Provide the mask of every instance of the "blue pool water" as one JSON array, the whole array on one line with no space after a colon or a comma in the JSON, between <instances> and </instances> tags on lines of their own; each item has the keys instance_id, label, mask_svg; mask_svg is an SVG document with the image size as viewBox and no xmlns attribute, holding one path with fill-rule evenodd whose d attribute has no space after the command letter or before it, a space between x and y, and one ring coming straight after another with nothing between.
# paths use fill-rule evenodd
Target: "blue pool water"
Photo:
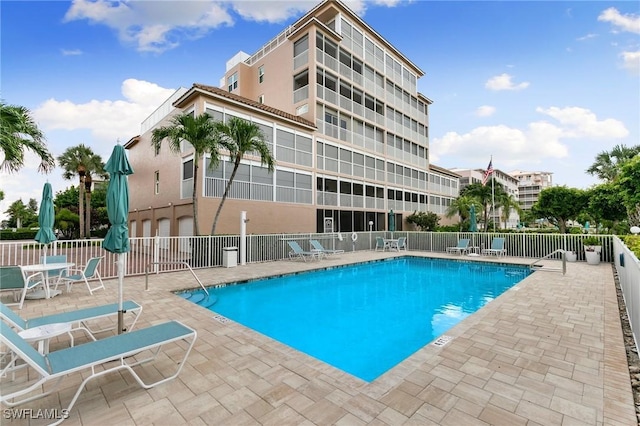
<instances>
[{"instance_id":1,"label":"blue pool water","mask_svg":"<svg viewBox=\"0 0 640 426\"><path fill-rule=\"evenodd\" d=\"M191 299L209 307L213 311L336 367L366 381L371 381L399 363L419 349L440 336L453 326L526 277L531 272L525 267L410 257L394 259L290 275L209 289L210 297L202 298L198 291L191 292Z\"/></svg>"}]
</instances>

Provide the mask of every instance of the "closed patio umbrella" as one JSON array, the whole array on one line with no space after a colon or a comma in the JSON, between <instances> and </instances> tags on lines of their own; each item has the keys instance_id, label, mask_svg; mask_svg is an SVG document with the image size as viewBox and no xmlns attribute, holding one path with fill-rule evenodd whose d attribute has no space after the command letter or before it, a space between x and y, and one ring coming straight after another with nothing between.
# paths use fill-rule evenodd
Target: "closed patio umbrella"
<instances>
[{"instance_id":1,"label":"closed patio umbrella","mask_svg":"<svg viewBox=\"0 0 640 426\"><path fill-rule=\"evenodd\" d=\"M470 220L469 231L472 232L478 232L475 205L472 204L470 208Z\"/></svg>"},{"instance_id":2,"label":"closed patio umbrella","mask_svg":"<svg viewBox=\"0 0 640 426\"><path fill-rule=\"evenodd\" d=\"M104 168L110 175L106 199L108 217L111 225L103 242L103 248L110 252L118 254L117 269L119 286L118 291L118 335L124 331L123 286L126 258L126 253L130 251L128 224L129 196L128 181L127 175L133 174L133 170L127 159L124 148L118 143L114 148L111 155Z\"/></svg>"},{"instance_id":3,"label":"closed patio umbrella","mask_svg":"<svg viewBox=\"0 0 640 426\"><path fill-rule=\"evenodd\" d=\"M389 229L390 232L394 232L396 227L395 222L395 215L392 209L389 213L388 215Z\"/></svg>"},{"instance_id":4,"label":"closed patio umbrella","mask_svg":"<svg viewBox=\"0 0 640 426\"><path fill-rule=\"evenodd\" d=\"M36 241L44 245L43 250L43 256L46 258L48 244L56 240L56 236L53 231L55 216L52 191L51 183L46 182L43 188L41 204L40 205L38 220L39 225L39 229L35 237Z\"/></svg>"}]
</instances>

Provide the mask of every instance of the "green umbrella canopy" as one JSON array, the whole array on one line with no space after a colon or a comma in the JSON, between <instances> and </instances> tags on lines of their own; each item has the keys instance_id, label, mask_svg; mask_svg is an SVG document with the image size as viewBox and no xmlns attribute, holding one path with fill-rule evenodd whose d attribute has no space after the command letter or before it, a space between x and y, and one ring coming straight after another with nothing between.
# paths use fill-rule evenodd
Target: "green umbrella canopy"
<instances>
[{"instance_id":1,"label":"green umbrella canopy","mask_svg":"<svg viewBox=\"0 0 640 426\"><path fill-rule=\"evenodd\" d=\"M127 175L133 174L133 170L126 156L124 148L118 143L114 148L111 156L105 165L105 169L110 175L110 180L108 186L106 200L108 217L111 225L103 242L103 248L108 251L114 253L125 253L130 251L128 225L129 193Z\"/></svg>"},{"instance_id":2,"label":"green umbrella canopy","mask_svg":"<svg viewBox=\"0 0 640 426\"><path fill-rule=\"evenodd\" d=\"M470 220L469 231L472 232L478 232L475 205L472 204L470 208Z\"/></svg>"},{"instance_id":3,"label":"green umbrella canopy","mask_svg":"<svg viewBox=\"0 0 640 426\"><path fill-rule=\"evenodd\" d=\"M396 227L395 224L395 215L393 211L394 210L391 210L388 215L389 229L390 232L394 232Z\"/></svg>"},{"instance_id":4,"label":"green umbrella canopy","mask_svg":"<svg viewBox=\"0 0 640 426\"><path fill-rule=\"evenodd\" d=\"M38 231L35 237L36 241L42 244L48 244L56 240L56 237L53 231L55 216L51 183L46 182L43 188L42 198L40 206L38 220L40 229Z\"/></svg>"}]
</instances>

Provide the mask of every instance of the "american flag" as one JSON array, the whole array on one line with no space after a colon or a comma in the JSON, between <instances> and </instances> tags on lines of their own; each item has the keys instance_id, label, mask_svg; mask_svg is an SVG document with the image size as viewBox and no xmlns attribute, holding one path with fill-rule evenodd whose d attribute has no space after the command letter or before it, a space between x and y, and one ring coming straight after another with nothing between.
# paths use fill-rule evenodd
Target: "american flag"
<instances>
[{"instance_id":1,"label":"american flag","mask_svg":"<svg viewBox=\"0 0 640 426\"><path fill-rule=\"evenodd\" d=\"M482 185L485 186L487 181L489 177L494 171L492 164L492 159L491 159L485 172L483 176Z\"/></svg>"}]
</instances>

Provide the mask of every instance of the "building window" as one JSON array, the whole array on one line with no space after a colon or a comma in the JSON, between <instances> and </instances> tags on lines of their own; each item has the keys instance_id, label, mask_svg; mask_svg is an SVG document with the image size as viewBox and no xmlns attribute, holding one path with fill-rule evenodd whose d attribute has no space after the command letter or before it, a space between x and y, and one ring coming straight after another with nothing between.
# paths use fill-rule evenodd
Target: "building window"
<instances>
[{"instance_id":1,"label":"building window","mask_svg":"<svg viewBox=\"0 0 640 426\"><path fill-rule=\"evenodd\" d=\"M192 179L194 175L194 163L193 159L191 159L184 162L183 163L183 174L182 178L183 180Z\"/></svg>"},{"instance_id":2,"label":"building window","mask_svg":"<svg viewBox=\"0 0 640 426\"><path fill-rule=\"evenodd\" d=\"M301 54L309 50L309 44L308 35L305 35L305 36L298 40L294 43L294 57L296 57Z\"/></svg>"},{"instance_id":3,"label":"building window","mask_svg":"<svg viewBox=\"0 0 640 426\"><path fill-rule=\"evenodd\" d=\"M231 92L236 89L237 89L238 85L238 77L237 72L228 77L228 82L227 80L228 86L228 91Z\"/></svg>"},{"instance_id":4,"label":"building window","mask_svg":"<svg viewBox=\"0 0 640 426\"><path fill-rule=\"evenodd\" d=\"M154 192L155 194L159 194L159 188L160 178L159 171L155 171L154 176L155 174L154 181Z\"/></svg>"},{"instance_id":5,"label":"building window","mask_svg":"<svg viewBox=\"0 0 640 426\"><path fill-rule=\"evenodd\" d=\"M264 104L264 95L260 95L258 99L258 101L260 104Z\"/></svg>"},{"instance_id":6,"label":"building window","mask_svg":"<svg viewBox=\"0 0 640 426\"><path fill-rule=\"evenodd\" d=\"M264 79L264 66L260 66L258 69L258 77L259 83L263 83Z\"/></svg>"},{"instance_id":7,"label":"building window","mask_svg":"<svg viewBox=\"0 0 640 426\"><path fill-rule=\"evenodd\" d=\"M161 145L159 144L155 145L154 146L154 155L157 156L160 154Z\"/></svg>"}]
</instances>

